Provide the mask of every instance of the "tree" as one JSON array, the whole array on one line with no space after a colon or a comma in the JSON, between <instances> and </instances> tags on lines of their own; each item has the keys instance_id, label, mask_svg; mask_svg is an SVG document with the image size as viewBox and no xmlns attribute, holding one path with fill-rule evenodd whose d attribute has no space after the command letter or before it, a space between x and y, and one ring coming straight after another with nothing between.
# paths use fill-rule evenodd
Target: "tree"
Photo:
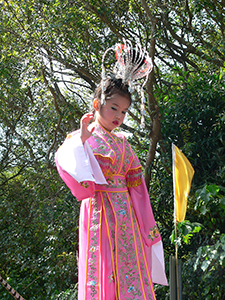
<instances>
[{"instance_id":1,"label":"tree","mask_svg":"<svg viewBox=\"0 0 225 300\"><path fill-rule=\"evenodd\" d=\"M0 102L1 108L0 147L1 240L5 241L1 246L1 265L4 275L9 278L14 288L21 288L21 294L31 299L37 296L41 299L62 294L71 284L76 282L76 273L77 225L76 221L79 207L69 195L65 187L57 176L54 161L54 153L65 137L67 133L79 127L79 120L83 113L89 110L91 95L101 76L101 57L106 48L125 38L138 42L147 48L154 61L154 70L151 74L146 90L146 125L144 129L140 128L140 101L138 95L134 95L135 100L130 110L127 123L122 128L132 134L130 141L141 161L145 171L145 179L150 191L153 207L163 236L167 255L173 253L173 247L168 239L172 229L172 219L173 199L171 191L171 156L170 143L175 142L185 153L191 161L196 171L193 188L190 199L188 220L201 223L205 226L200 235L194 235L191 244L182 246L181 256L186 257L187 265L201 256L196 254L200 244L200 239L204 237L204 247L209 242L215 246L218 241L223 241L221 229L224 223L215 225L215 216L199 211L203 204L194 209L196 202L195 191L212 184L224 186L224 73L224 16L223 1L144 1L59 1L40 0L35 2L30 0L15 1L3 0L1 6L0 45L1 49L0 70ZM216 229L221 232L216 240L211 239ZM109 57L106 63L107 69L112 64L113 58ZM50 289L42 289L42 284L49 286L53 282ZM65 268L65 277L61 277L61 268ZM223 212L215 206L215 214ZM166 292L157 289L158 295ZM199 139L205 144L203 148L199 143ZM222 188L218 194L223 196ZM217 196L213 202L219 201Z\"/></svg>"}]
</instances>

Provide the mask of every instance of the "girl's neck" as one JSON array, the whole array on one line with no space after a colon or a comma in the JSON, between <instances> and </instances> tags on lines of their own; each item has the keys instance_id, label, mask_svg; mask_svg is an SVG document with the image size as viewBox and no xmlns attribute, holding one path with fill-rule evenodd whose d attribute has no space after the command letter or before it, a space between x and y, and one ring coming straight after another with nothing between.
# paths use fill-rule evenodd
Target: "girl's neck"
<instances>
[{"instance_id":1,"label":"girl's neck","mask_svg":"<svg viewBox=\"0 0 225 300\"><path fill-rule=\"evenodd\" d=\"M110 133L112 131L106 128L101 124L97 121L99 120L95 120L94 125L95 123L95 127L97 125L106 131Z\"/></svg>"}]
</instances>

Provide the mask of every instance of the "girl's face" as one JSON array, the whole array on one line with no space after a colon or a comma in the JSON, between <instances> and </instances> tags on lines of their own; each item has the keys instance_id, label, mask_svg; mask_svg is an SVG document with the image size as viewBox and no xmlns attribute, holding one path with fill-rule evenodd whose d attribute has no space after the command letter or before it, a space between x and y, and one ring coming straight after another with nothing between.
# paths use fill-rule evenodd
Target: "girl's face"
<instances>
[{"instance_id":1,"label":"girl's face","mask_svg":"<svg viewBox=\"0 0 225 300\"><path fill-rule=\"evenodd\" d=\"M106 104L101 106L101 109L99 103L100 102L94 102L93 104L94 108L96 111L96 120L102 127L108 131L111 131L122 124L126 113L127 112L130 105L130 100L126 97L115 94L110 99L106 100ZM98 101L99 100L95 99L94 101ZM94 104L98 103L98 105Z\"/></svg>"}]
</instances>

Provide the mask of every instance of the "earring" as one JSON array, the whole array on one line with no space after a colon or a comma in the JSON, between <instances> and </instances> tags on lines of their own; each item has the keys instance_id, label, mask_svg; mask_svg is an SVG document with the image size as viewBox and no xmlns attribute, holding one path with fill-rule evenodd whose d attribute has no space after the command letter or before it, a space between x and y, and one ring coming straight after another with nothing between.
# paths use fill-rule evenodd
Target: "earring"
<instances>
[{"instance_id":1,"label":"earring","mask_svg":"<svg viewBox=\"0 0 225 300\"><path fill-rule=\"evenodd\" d=\"M93 107L96 111L98 109L99 105L99 100L98 99L94 99L93 103Z\"/></svg>"}]
</instances>

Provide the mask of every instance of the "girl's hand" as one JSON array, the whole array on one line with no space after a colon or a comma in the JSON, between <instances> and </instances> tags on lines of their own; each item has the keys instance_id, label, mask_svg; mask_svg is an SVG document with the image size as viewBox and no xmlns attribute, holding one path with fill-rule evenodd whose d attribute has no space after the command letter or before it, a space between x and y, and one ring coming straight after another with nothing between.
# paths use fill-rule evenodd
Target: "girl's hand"
<instances>
[{"instance_id":1,"label":"girl's hand","mask_svg":"<svg viewBox=\"0 0 225 300\"><path fill-rule=\"evenodd\" d=\"M88 114L84 114L80 121L80 128L81 132L80 135L83 145L84 143L92 134L95 128L94 125L91 129L87 127L89 127L89 122L93 119L94 115L93 113L86 113Z\"/></svg>"}]
</instances>

